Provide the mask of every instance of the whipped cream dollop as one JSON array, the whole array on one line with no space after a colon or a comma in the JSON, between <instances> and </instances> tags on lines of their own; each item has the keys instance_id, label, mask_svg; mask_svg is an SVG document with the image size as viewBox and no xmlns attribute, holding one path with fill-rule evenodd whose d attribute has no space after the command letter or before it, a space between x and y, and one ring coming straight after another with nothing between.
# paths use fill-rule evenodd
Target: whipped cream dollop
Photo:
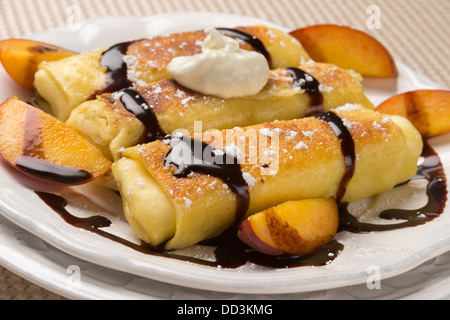
<instances>
[{"instance_id":1,"label":"whipped cream dollop","mask_svg":"<svg viewBox=\"0 0 450 320\"><path fill-rule=\"evenodd\" d=\"M260 53L241 49L237 40L224 36L220 32L213 28L207 28L209 34L204 41L202 47L202 53L191 56L176 57L168 65L167 70L170 76L176 81L185 87L198 92L208 95L214 95L223 98L228 98L248 96L257 94L267 84L270 68L265 57Z\"/></svg>"}]
</instances>

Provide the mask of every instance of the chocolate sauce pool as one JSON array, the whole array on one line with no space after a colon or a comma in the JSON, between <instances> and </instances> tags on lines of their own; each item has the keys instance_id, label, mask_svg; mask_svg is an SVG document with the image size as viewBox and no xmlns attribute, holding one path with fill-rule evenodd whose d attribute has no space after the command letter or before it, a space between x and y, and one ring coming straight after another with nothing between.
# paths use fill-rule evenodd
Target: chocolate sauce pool
<instances>
[{"instance_id":1,"label":"chocolate sauce pool","mask_svg":"<svg viewBox=\"0 0 450 320\"><path fill-rule=\"evenodd\" d=\"M395 219L403 221L395 224L379 224L361 223L348 211L348 203L340 203L339 207L340 215L340 231L348 231L356 233L365 233L373 231L387 231L407 227L412 227L424 224L436 218L443 212L447 198L447 183L443 167L438 155L425 140L422 154L423 162L419 167L416 175L410 180L422 179L426 179L428 183L426 190L426 194L428 198L427 204L421 208L413 210L395 209L386 210L380 213L379 217L383 219L391 220Z\"/></svg>"},{"instance_id":2,"label":"chocolate sauce pool","mask_svg":"<svg viewBox=\"0 0 450 320\"><path fill-rule=\"evenodd\" d=\"M207 266L226 268L237 268L244 265L248 262L272 268L287 268L305 266L318 266L325 265L338 256L339 252L343 250L343 245L336 241L331 242L314 253L309 255L299 256L289 256L283 257L269 256L258 252L249 247L239 240L234 229L230 229L218 237L213 239L201 242L199 245L217 247L214 253L216 261L211 261L203 259L176 254L176 252L164 251L163 245L156 247L150 245L144 242L137 244L115 235L107 232L107 227L111 225L111 221L105 217L99 216L94 216L87 218L79 218L71 214L66 208L67 204L67 200L58 195L44 192L35 192L39 197L68 223L74 226L97 234L110 240L117 242L141 253L150 255L163 257L180 260Z\"/></svg>"}]
</instances>

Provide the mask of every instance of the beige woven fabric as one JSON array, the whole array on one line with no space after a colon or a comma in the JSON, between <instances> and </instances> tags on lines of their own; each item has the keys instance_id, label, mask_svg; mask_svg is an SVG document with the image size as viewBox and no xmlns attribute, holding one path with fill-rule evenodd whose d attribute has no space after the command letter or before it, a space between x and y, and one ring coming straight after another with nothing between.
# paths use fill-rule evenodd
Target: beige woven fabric
<instances>
[{"instance_id":1,"label":"beige woven fabric","mask_svg":"<svg viewBox=\"0 0 450 320\"><path fill-rule=\"evenodd\" d=\"M446 0L318 0L166 0L135 0L131 1L111 0L0 0L0 38L18 37L57 26L65 25L70 18L73 6L79 7L80 19L86 19L107 15L122 15L126 16L149 15L165 12L180 11L203 11L232 13L262 18L292 29L318 23L334 23L348 25L365 31L377 38L397 57L444 87L450 87L450 67L448 61L450 46L448 15L450 11L450 1ZM378 5L381 13L381 29L368 30L366 23L370 15L367 11L370 5Z\"/></svg>"},{"instance_id":2,"label":"beige woven fabric","mask_svg":"<svg viewBox=\"0 0 450 320\"><path fill-rule=\"evenodd\" d=\"M445 88L450 88L450 70L449 61L450 45L448 15L450 11L450 1L446 0L295 0L137 0L130 1L117 0L0 0L0 39L25 36L35 32L67 24L73 15L73 8L77 9L81 20L108 15L137 16L177 11L223 12L251 16L267 20L292 29L320 23L332 23L346 25L365 31L381 41L391 52L395 58L403 61L419 72L426 75ZM59 299L59 296L40 288L0 267L0 299ZM369 30L367 23L370 13L368 9L372 4L380 7L381 19L380 29Z\"/></svg>"},{"instance_id":3,"label":"beige woven fabric","mask_svg":"<svg viewBox=\"0 0 450 320\"><path fill-rule=\"evenodd\" d=\"M0 267L0 300L61 300L65 298L53 293L38 286L26 280L21 278L7 269Z\"/></svg>"}]
</instances>

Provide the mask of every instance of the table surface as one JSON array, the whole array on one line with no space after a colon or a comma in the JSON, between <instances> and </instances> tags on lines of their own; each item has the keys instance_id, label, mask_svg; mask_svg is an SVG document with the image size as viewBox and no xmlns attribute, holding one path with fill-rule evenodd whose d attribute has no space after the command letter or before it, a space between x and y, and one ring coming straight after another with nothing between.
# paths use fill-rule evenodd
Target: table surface
<instances>
[{"instance_id":1,"label":"table surface","mask_svg":"<svg viewBox=\"0 0 450 320\"><path fill-rule=\"evenodd\" d=\"M291 29L322 23L330 23L350 26L365 31L376 38L385 45L395 58L403 61L418 72L427 76L444 88L450 88L450 66L449 61L450 45L448 17L450 10L450 0L361 0L357 1L351 0L294 0L173 0L169 1L151 0L136 0L130 1L111 0L0 0L0 39L25 36L40 31L72 23L73 10L77 10L79 20L111 15L128 16L144 16L167 12L182 11L220 12L250 16L266 20ZM24 279L0 265L0 299L5 300L49 300L66 299ZM367 22L371 12L367 9L373 4L380 8L381 28L369 30Z\"/></svg>"}]
</instances>

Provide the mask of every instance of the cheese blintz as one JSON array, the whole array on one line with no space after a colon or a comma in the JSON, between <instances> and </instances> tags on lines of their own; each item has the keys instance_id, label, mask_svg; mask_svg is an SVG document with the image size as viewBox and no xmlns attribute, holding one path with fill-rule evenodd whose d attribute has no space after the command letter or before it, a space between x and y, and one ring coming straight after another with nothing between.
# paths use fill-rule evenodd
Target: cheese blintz
<instances>
[{"instance_id":1,"label":"cheese blintz","mask_svg":"<svg viewBox=\"0 0 450 320\"><path fill-rule=\"evenodd\" d=\"M212 129L222 130L237 127L244 127L271 121L297 119L320 112L328 111L348 103L357 104L369 109L374 109L373 105L366 96L359 75L349 70L342 69L330 64L310 63L296 68L284 68L271 71L266 85L257 95L225 99L216 96L206 95L185 88L173 80L169 79L99 96L94 100L85 102L73 110L66 123L75 129L102 150L106 156L112 160L120 158L120 150L142 143L146 143L181 129L190 133L206 131Z\"/></svg>"},{"instance_id":2,"label":"cheese blintz","mask_svg":"<svg viewBox=\"0 0 450 320\"><path fill-rule=\"evenodd\" d=\"M202 52L202 43L208 34L203 30L169 34L148 39L135 40L116 44L108 48L99 49L91 52L77 54L60 60L40 64L35 76L34 86L40 104L48 109L61 121L66 121L73 109L85 101L93 99L96 95L107 92L112 92L129 87L157 81L169 78L167 71L167 66L175 57L195 55ZM239 39L240 45L245 50L258 51L266 57L272 69L296 66L311 59L298 41L290 35L277 29L261 25L227 29L219 28L223 34Z\"/></svg>"},{"instance_id":3,"label":"cheese blintz","mask_svg":"<svg viewBox=\"0 0 450 320\"><path fill-rule=\"evenodd\" d=\"M417 171L417 164L423 145L421 136L411 123L403 117L385 115L359 106L347 105L315 116L301 119L269 122L247 127L212 131L191 136L179 135L126 149L122 158L113 164L112 171L122 198L126 218L142 240L155 246L163 244L167 250L182 248L216 236L237 222L252 214L291 200L334 197L338 201L354 201L384 192L414 176Z\"/></svg>"}]
</instances>

